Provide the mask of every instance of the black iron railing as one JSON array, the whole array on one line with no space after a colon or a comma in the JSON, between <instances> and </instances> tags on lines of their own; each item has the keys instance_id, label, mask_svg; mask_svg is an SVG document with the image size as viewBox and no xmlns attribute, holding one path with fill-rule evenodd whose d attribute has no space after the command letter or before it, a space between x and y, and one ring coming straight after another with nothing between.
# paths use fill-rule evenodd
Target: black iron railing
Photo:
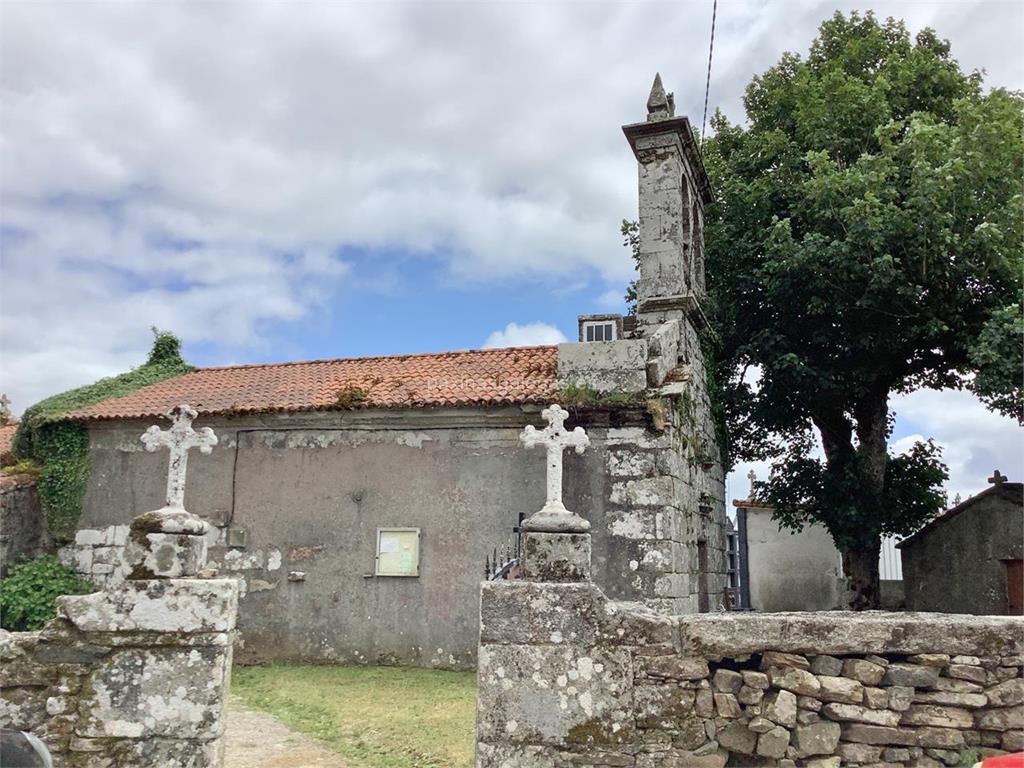
<instances>
[{"instance_id":1,"label":"black iron railing","mask_svg":"<svg viewBox=\"0 0 1024 768\"><path fill-rule=\"evenodd\" d=\"M522 554L521 525L525 515L520 512L519 517L519 524L512 528L512 532L503 545L494 547L485 557L484 580L501 580L517 578Z\"/></svg>"}]
</instances>

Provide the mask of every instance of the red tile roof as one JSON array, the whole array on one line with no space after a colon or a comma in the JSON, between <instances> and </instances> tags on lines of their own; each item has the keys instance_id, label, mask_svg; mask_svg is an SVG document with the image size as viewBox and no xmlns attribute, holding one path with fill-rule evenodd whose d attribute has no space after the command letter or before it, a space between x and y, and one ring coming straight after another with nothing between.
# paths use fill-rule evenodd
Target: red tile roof
<instances>
[{"instance_id":1,"label":"red tile roof","mask_svg":"<svg viewBox=\"0 0 1024 768\"><path fill-rule=\"evenodd\" d=\"M148 386L126 396L105 401L68 413L66 418L88 420L158 417L176 405L187 403L203 414L325 410L344 407L373 408L494 405L549 402L556 392L557 346L543 346L413 355L206 368Z\"/></svg>"},{"instance_id":2,"label":"red tile roof","mask_svg":"<svg viewBox=\"0 0 1024 768\"><path fill-rule=\"evenodd\" d=\"M18 426L17 424L8 424L10 425L0 426L0 457L4 457L11 452L13 443L14 436Z\"/></svg>"}]
</instances>

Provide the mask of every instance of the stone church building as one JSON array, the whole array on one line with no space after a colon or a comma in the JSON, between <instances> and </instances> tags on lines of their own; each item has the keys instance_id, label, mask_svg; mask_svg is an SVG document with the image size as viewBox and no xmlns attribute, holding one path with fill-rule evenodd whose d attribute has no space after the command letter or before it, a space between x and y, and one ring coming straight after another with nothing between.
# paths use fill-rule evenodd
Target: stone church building
<instances>
[{"instance_id":1,"label":"stone church building","mask_svg":"<svg viewBox=\"0 0 1024 768\"><path fill-rule=\"evenodd\" d=\"M89 424L92 470L77 537L61 556L94 581L117 579L117 555L133 515L162 505L168 453L146 453L139 436L172 407L186 402L200 412L195 428L212 427L219 441L211 454L190 461L185 506L211 523L210 559L220 571L243 579L240 661L295 660L391 663L460 668L476 665L480 581L489 554L503 550L520 518L540 510L545 498L545 454L525 448L518 437L527 424L541 425L541 408L559 401L571 411L568 427L583 426L592 442L584 454L566 453L565 504L592 524L594 579L611 598L640 601L672 613L716 611L725 598L724 479L708 396L698 333L706 323L701 308L704 285L702 214L712 194L689 120L678 117L658 78L649 98L647 121L622 128L639 165L640 272L636 318L599 315L580 317L580 342L551 346L206 368L68 414Z\"/></svg>"}]
</instances>

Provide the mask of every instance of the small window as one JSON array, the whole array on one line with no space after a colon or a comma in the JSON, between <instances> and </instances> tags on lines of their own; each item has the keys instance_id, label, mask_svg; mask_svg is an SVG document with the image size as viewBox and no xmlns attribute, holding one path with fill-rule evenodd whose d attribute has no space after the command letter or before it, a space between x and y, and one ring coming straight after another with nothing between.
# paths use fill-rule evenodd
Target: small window
<instances>
[{"instance_id":1,"label":"small window","mask_svg":"<svg viewBox=\"0 0 1024 768\"><path fill-rule=\"evenodd\" d=\"M592 322L586 322L584 326L585 332L585 340L588 342L613 341L616 339L616 324L612 321L596 321Z\"/></svg>"}]
</instances>

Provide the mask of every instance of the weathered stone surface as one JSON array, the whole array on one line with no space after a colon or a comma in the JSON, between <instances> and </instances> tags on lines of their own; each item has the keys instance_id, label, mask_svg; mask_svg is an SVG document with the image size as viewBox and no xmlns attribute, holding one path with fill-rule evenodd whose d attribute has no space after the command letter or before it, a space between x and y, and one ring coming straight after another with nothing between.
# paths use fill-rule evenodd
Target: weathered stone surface
<instances>
[{"instance_id":1,"label":"weathered stone surface","mask_svg":"<svg viewBox=\"0 0 1024 768\"><path fill-rule=\"evenodd\" d=\"M738 672L726 669L720 669L715 672L712 683L715 689L720 692L734 694L738 693L743 685L743 676Z\"/></svg>"},{"instance_id":2,"label":"weathered stone surface","mask_svg":"<svg viewBox=\"0 0 1024 768\"><path fill-rule=\"evenodd\" d=\"M731 752L749 755L754 753L758 738L758 734L750 730L745 724L738 722L732 722L716 734L720 745Z\"/></svg>"},{"instance_id":3,"label":"weathered stone surface","mask_svg":"<svg viewBox=\"0 0 1024 768\"><path fill-rule=\"evenodd\" d=\"M1012 617L984 616L954 616L941 614L868 612L862 613L830 613L784 613L770 614L718 613L687 616L681 627L682 649L727 655L763 652L765 648L783 652L837 655L856 654L902 654L933 653L937 648L949 653L985 648L988 655L1016 655L1024 645L1019 629L1019 620ZM869 686L881 682L855 678Z\"/></svg>"},{"instance_id":4,"label":"weathered stone surface","mask_svg":"<svg viewBox=\"0 0 1024 768\"><path fill-rule=\"evenodd\" d=\"M889 707L889 694L887 690L874 687L865 687L863 691L865 705L875 709L883 709Z\"/></svg>"},{"instance_id":5,"label":"weathered stone surface","mask_svg":"<svg viewBox=\"0 0 1024 768\"><path fill-rule=\"evenodd\" d=\"M848 678L820 675L816 677L820 684L820 690L816 695L821 701L857 704L864 700L864 686L857 681Z\"/></svg>"},{"instance_id":6,"label":"weathered stone surface","mask_svg":"<svg viewBox=\"0 0 1024 768\"><path fill-rule=\"evenodd\" d=\"M929 653L931 654L917 654L908 658L909 663L927 666L945 667L949 665L950 661L950 656L946 654Z\"/></svg>"},{"instance_id":7,"label":"weathered stone surface","mask_svg":"<svg viewBox=\"0 0 1024 768\"><path fill-rule=\"evenodd\" d=\"M637 676L669 680L698 680L707 677L709 673L708 662L702 658L667 655L668 656L644 657L638 657L636 661Z\"/></svg>"},{"instance_id":8,"label":"weathered stone surface","mask_svg":"<svg viewBox=\"0 0 1024 768\"><path fill-rule=\"evenodd\" d=\"M1024 679L1020 678L1008 680L986 690L985 695L990 706L997 707L1002 707L1015 705L1024 703Z\"/></svg>"},{"instance_id":9,"label":"weathered stone surface","mask_svg":"<svg viewBox=\"0 0 1024 768\"><path fill-rule=\"evenodd\" d=\"M886 671L883 680L883 685L908 686L926 688L932 687L939 678L940 670L936 667L907 664L891 664Z\"/></svg>"},{"instance_id":10,"label":"weathered stone surface","mask_svg":"<svg viewBox=\"0 0 1024 768\"><path fill-rule=\"evenodd\" d=\"M975 714L975 727L986 730L1005 731L1024 728L1024 705L980 711Z\"/></svg>"},{"instance_id":11,"label":"weathered stone surface","mask_svg":"<svg viewBox=\"0 0 1024 768\"><path fill-rule=\"evenodd\" d=\"M838 676L842 674L843 660L827 655L822 654L813 657L810 662L810 671L816 675L833 676Z\"/></svg>"},{"instance_id":12,"label":"weathered stone surface","mask_svg":"<svg viewBox=\"0 0 1024 768\"><path fill-rule=\"evenodd\" d=\"M797 696L797 704L798 708L808 710L815 712L819 712L823 705L821 701L813 697L807 696Z\"/></svg>"},{"instance_id":13,"label":"weathered stone surface","mask_svg":"<svg viewBox=\"0 0 1024 768\"><path fill-rule=\"evenodd\" d=\"M485 645L480 648L479 699L488 704L480 709L477 729L480 739L491 744L508 743L599 745L627 741L633 738L632 673L629 654L626 650L556 646Z\"/></svg>"},{"instance_id":14,"label":"weathered stone surface","mask_svg":"<svg viewBox=\"0 0 1024 768\"><path fill-rule=\"evenodd\" d=\"M776 724L791 727L796 726L797 706L797 698L791 691L782 690L775 694L769 694L765 697L762 710L763 716Z\"/></svg>"},{"instance_id":15,"label":"weathered stone surface","mask_svg":"<svg viewBox=\"0 0 1024 768\"><path fill-rule=\"evenodd\" d=\"M82 631L95 632L149 631L186 633L209 632L225 632L234 629L239 587L234 579L193 580L189 579L170 579L157 581L128 581L111 587L105 592L85 595L60 597L57 601L57 613Z\"/></svg>"},{"instance_id":16,"label":"weathered stone surface","mask_svg":"<svg viewBox=\"0 0 1024 768\"><path fill-rule=\"evenodd\" d=\"M172 579L194 576L206 565L208 543L204 536L189 533L133 532L124 550L124 557L129 573L129 578L140 579L167 578Z\"/></svg>"},{"instance_id":17,"label":"weathered stone surface","mask_svg":"<svg viewBox=\"0 0 1024 768\"><path fill-rule=\"evenodd\" d=\"M130 649L120 650L102 663L90 679L90 694L82 698L76 732L81 736L94 738L105 737L138 738L163 737L213 739L221 735L224 688L229 669L227 652L221 648L201 648L183 654L177 651Z\"/></svg>"},{"instance_id":18,"label":"weathered stone surface","mask_svg":"<svg viewBox=\"0 0 1024 768\"><path fill-rule=\"evenodd\" d=\"M972 655L961 654L954 656L951 660L952 664L960 665L979 666L983 663L980 657Z\"/></svg>"},{"instance_id":19,"label":"weathered stone surface","mask_svg":"<svg viewBox=\"0 0 1024 768\"><path fill-rule=\"evenodd\" d=\"M679 722L689 720L688 716L693 710L695 695L693 691L670 685L638 685L633 690L633 702L637 726L644 728L655 728L669 730L674 730ZM702 737L703 735L703 725L698 723ZM699 743L703 743L703 737Z\"/></svg>"},{"instance_id":20,"label":"weathered stone surface","mask_svg":"<svg viewBox=\"0 0 1024 768\"><path fill-rule=\"evenodd\" d=\"M852 658L844 660L842 672L843 676L856 680L865 685L875 686L881 683L886 673L885 668L876 664L860 659Z\"/></svg>"},{"instance_id":21,"label":"weathered stone surface","mask_svg":"<svg viewBox=\"0 0 1024 768\"><path fill-rule=\"evenodd\" d=\"M541 644L552 642L568 642L592 646L596 637L597 612L604 599L591 583L561 585L557 588L522 580L486 582L482 584L480 643Z\"/></svg>"},{"instance_id":22,"label":"weathered stone surface","mask_svg":"<svg viewBox=\"0 0 1024 768\"><path fill-rule=\"evenodd\" d=\"M887 762L904 762L910 760L912 757L912 753L910 749L889 747L884 749L883 754L884 760Z\"/></svg>"},{"instance_id":23,"label":"weathered stone surface","mask_svg":"<svg viewBox=\"0 0 1024 768\"><path fill-rule=\"evenodd\" d=\"M805 710L798 710L797 717L797 723L802 725L819 722L822 720L821 715L817 712Z\"/></svg>"},{"instance_id":24,"label":"weathered stone surface","mask_svg":"<svg viewBox=\"0 0 1024 768\"><path fill-rule=\"evenodd\" d=\"M852 704L831 703L825 705L822 710L822 714L830 720L859 722L884 726L895 726L900 724L901 714L890 710L872 709Z\"/></svg>"},{"instance_id":25,"label":"weathered stone surface","mask_svg":"<svg viewBox=\"0 0 1024 768\"><path fill-rule=\"evenodd\" d=\"M956 663L952 663L944 670L944 674L952 678L966 680L983 686L987 681L987 675L984 669L979 666Z\"/></svg>"},{"instance_id":26,"label":"weathered stone surface","mask_svg":"<svg viewBox=\"0 0 1024 768\"><path fill-rule=\"evenodd\" d=\"M715 693L714 696L716 710L719 716L730 719L734 719L739 717L741 713L741 709L737 699L733 694Z\"/></svg>"},{"instance_id":27,"label":"weathered stone surface","mask_svg":"<svg viewBox=\"0 0 1024 768\"><path fill-rule=\"evenodd\" d=\"M773 758L781 758L785 756L790 740L790 734L788 730L780 726L776 726L772 730L759 734L757 741L756 754L766 757Z\"/></svg>"},{"instance_id":28,"label":"weathered stone surface","mask_svg":"<svg viewBox=\"0 0 1024 768\"><path fill-rule=\"evenodd\" d=\"M872 763L880 760L883 752L883 747L874 745L843 742L837 746L837 753L840 758L847 763Z\"/></svg>"},{"instance_id":29,"label":"weathered stone surface","mask_svg":"<svg viewBox=\"0 0 1024 768\"><path fill-rule=\"evenodd\" d=\"M599 392L639 392L647 388L647 371L648 343L646 339L621 339L615 341L599 343L568 343L559 345L558 360L558 377L560 381L569 381L587 385Z\"/></svg>"},{"instance_id":30,"label":"weathered stone surface","mask_svg":"<svg viewBox=\"0 0 1024 768\"><path fill-rule=\"evenodd\" d=\"M924 725L948 728L972 728L974 721L972 714L967 710L954 707L929 704L913 704L903 713L900 722L905 725Z\"/></svg>"},{"instance_id":31,"label":"weathered stone surface","mask_svg":"<svg viewBox=\"0 0 1024 768\"><path fill-rule=\"evenodd\" d=\"M819 693L821 685L817 678L809 672L795 667L772 667L769 671L769 677L773 686L799 694L815 696Z\"/></svg>"},{"instance_id":32,"label":"weathered stone surface","mask_svg":"<svg viewBox=\"0 0 1024 768\"><path fill-rule=\"evenodd\" d=\"M760 689L743 686L736 695L740 703L748 706L757 704L764 698L764 691Z\"/></svg>"},{"instance_id":33,"label":"weathered stone surface","mask_svg":"<svg viewBox=\"0 0 1024 768\"><path fill-rule=\"evenodd\" d=\"M936 727L922 727L914 730L917 745L923 747L950 749L959 749L965 745L962 732L958 730Z\"/></svg>"},{"instance_id":34,"label":"weathered stone surface","mask_svg":"<svg viewBox=\"0 0 1024 768\"><path fill-rule=\"evenodd\" d=\"M710 690L706 689L697 692L696 696L695 707L696 713L701 717L707 719L712 718L715 712L713 695Z\"/></svg>"},{"instance_id":35,"label":"weathered stone surface","mask_svg":"<svg viewBox=\"0 0 1024 768\"><path fill-rule=\"evenodd\" d=\"M984 691L984 686L964 680L941 677L935 682L934 690L961 693L980 693Z\"/></svg>"},{"instance_id":36,"label":"weathered stone surface","mask_svg":"<svg viewBox=\"0 0 1024 768\"><path fill-rule=\"evenodd\" d=\"M793 743L798 757L806 757L818 755L831 755L835 750L840 738L841 728L838 723L824 722L798 726L793 731Z\"/></svg>"},{"instance_id":37,"label":"weathered stone surface","mask_svg":"<svg viewBox=\"0 0 1024 768\"><path fill-rule=\"evenodd\" d=\"M742 675L744 684L749 687L762 690L766 690L771 686L767 675L763 673L750 670L743 670Z\"/></svg>"},{"instance_id":38,"label":"weathered stone surface","mask_svg":"<svg viewBox=\"0 0 1024 768\"><path fill-rule=\"evenodd\" d=\"M1003 749L1009 752L1024 752L1024 727L1004 732L1001 741L1001 745Z\"/></svg>"},{"instance_id":39,"label":"weathered stone surface","mask_svg":"<svg viewBox=\"0 0 1024 768\"><path fill-rule=\"evenodd\" d=\"M910 729L906 729L857 723L847 723L842 726L842 737L844 741L876 745L906 745L915 746L919 743L916 732Z\"/></svg>"},{"instance_id":40,"label":"weathered stone surface","mask_svg":"<svg viewBox=\"0 0 1024 768\"><path fill-rule=\"evenodd\" d=\"M523 577L536 582L556 582L560 583L583 582L589 580L591 571L591 542L590 535L586 533L556 533L529 531L523 533Z\"/></svg>"},{"instance_id":41,"label":"weathered stone surface","mask_svg":"<svg viewBox=\"0 0 1024 768\"><path fill-rule=\"evenodd\" d=\"M769 670L773 667L793 667L802 670L809 670L810 666L808 659L804 656L799 654L787 653L775 651L767 651L762 655L761 670Z\"/></svg>"},{"instance_id":42,"label":"weathered stone surface","mask_svg":"<svg viewBox=\"0 0 1024 768\"><path fill-rule=\"evenodd\" d=\"M808 760L805 764L805 768L840 768L841 764L841 761L839 757L829 757L827 758L819 758Z\"/></svg>"},{"instance_id":43,"label":"weathered stone surface","mask_svg":"<svg viewBox=\"0 0 1024 768\"><path fill-rule=\"evenodd\" d=\"M765 733L776 727L775 723L772 722L763 717L755 716L748 723L748 728L753 731L760 734Z\"/></svg>"},{"instance_id":44,"label":"weathered stone surface","mask_svg":"<svg viewBox=\"0 0 1024 768\"><path fill-rule=\"evenodd\" d=\"M905 711L912 703L915 692L914 687L904 686L893 686L886 689L889 699L888 708L900 712Z\"/></svg>"},{"instance_id":45,"label":"weathered stone surface","mask_svg":"<svg viewBox=\"0 0 1024 768\"><path fill-rule=\"evenodd\" d=\"M988 699L984 694L970 693L957 693L942 691L922 691L914 694L913 701L916 703L946 705L955 707L978 708L986 706Z\"/></svg>"}]
</instances>

